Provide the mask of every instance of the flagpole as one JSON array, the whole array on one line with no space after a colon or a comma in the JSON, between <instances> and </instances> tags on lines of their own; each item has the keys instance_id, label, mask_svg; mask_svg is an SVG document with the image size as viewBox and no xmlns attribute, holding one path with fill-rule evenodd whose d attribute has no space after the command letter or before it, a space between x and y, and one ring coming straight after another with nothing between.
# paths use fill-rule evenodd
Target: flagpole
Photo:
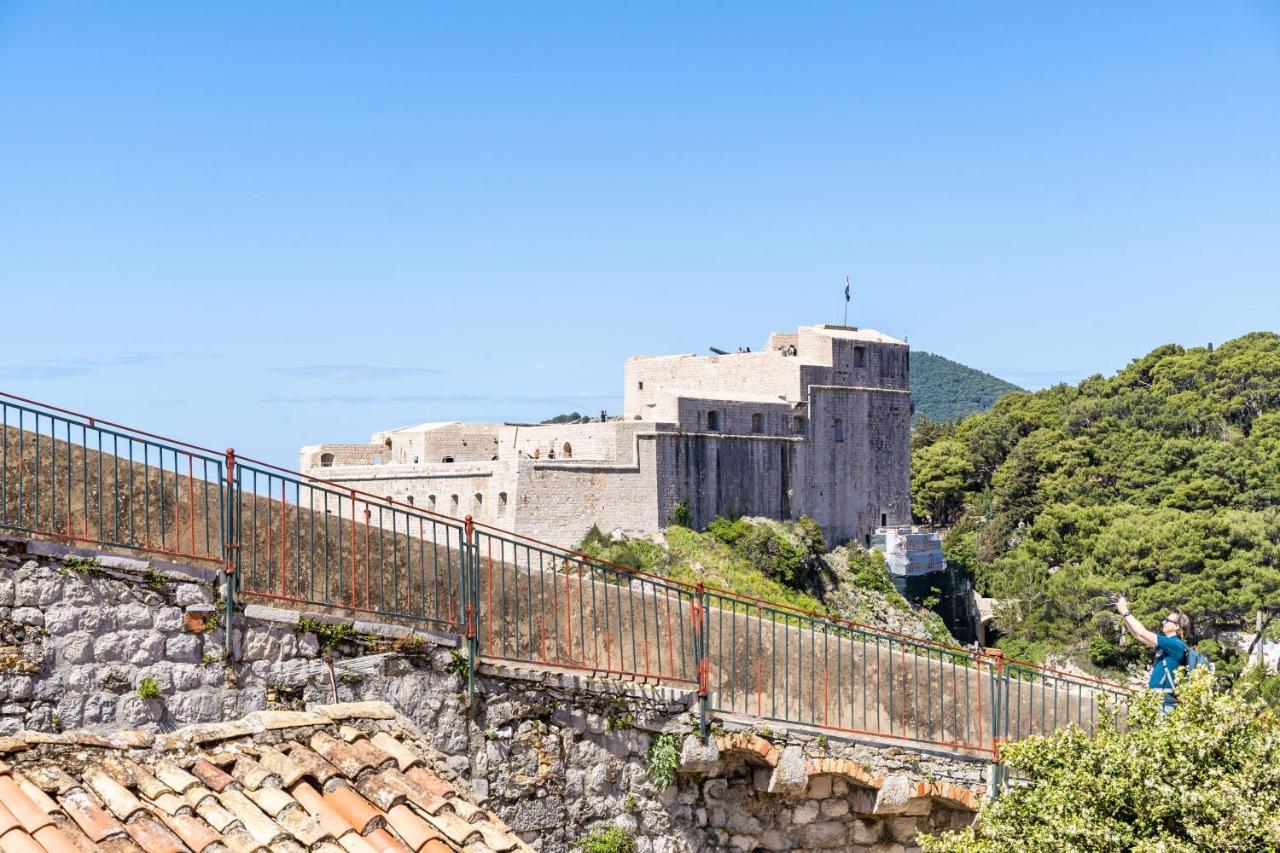
<instances>
[{"instance_id":1,"label":"flagpole","mask_svg":"<svg viewBox=\"0 0 1280 853\"><path fill-rule=\"evenodd\" d=\"M846 274L845 302L844 311L844 317L842 325L846 326L848 325L847 321L848 307L850 299L850 287L849 276Z\"/></svg>"}]
</instances>

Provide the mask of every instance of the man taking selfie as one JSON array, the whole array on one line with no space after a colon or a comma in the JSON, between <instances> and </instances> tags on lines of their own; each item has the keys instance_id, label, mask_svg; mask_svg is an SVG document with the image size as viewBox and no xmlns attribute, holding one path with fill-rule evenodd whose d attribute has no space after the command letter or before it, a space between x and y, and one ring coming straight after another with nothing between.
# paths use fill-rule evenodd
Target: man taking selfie
<instances>
[{"instance_id":1,"label":"man taking selfie","mask_svg":"<svg viewBox=\"0 0 1280 853\"><path fill-rule=\"evenodd\" d=\"M1127 600L1123 595L1116 598L1116 607L1126 629L1141 643L1156 650L1156 656L1148 680L1148 688L1164 692L1162 711L1167 714L1177 702L1173 692L1177 668L1188 665L1189 647L1185 640L1189 627L1189 618L1180 610L1174 609L1162 621L1157 632L1147 629L1130 612Z\"/></svg>"}]
</instances>

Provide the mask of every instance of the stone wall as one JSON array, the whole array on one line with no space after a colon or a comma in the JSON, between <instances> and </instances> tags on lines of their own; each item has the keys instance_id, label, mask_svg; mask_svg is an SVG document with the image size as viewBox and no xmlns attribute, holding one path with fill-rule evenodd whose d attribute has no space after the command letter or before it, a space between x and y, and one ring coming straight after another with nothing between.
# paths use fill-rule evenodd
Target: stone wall
<instances>
[{"instance_id":1,"label":"stone wall","mask_svg":"<svg viewBox=\"0 0 1280 853\"><path fill-rule=\"evenodd\" d=\"M691 692L597 680L553 671L483 664L473 701L456 673L457 637L252 605L236 617L230 659L224 658L223 631L210 620L217 602L211 576L198 569L112 557L81 561L47 556L65 548L9 541L0 556L0 737L25 729L168 730L189 724L234 719L256 710L371 699L388 701L417 724L461 776L526 840L543 851L569 851L574 840L595 826L614 823L636 833L642 851L839 849L881 853L911 852L918 829L956 826L971 821L975 790L982 785L983 765L777 729L749 731L730 720L715 722L715 736L705 745L692 735ZM683 748L675 784L661 789L649 776L651 747L659 735ZM138 695L144 679L155 680L156 697ZM335 659L334 677L322 657L326 650Z\"/></svg>"}]
</instances>

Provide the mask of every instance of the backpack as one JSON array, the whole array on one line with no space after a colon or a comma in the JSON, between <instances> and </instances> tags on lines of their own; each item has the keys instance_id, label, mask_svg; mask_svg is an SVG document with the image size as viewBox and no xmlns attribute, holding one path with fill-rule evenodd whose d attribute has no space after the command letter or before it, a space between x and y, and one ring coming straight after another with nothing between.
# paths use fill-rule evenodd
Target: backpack
<instances>
[{"instance_id":1,"label":"backpack","mask_svg":"<svg viewBox=\"0 0 1280 853\"><path fill-rule=\"evenodd\" d=\"M1211 673L1215 671L1215 666L1209 658L1202 653L1189 647L1184 665L1188 673L1200 668L1205 668Z\"/></svg>"}]
</instances>

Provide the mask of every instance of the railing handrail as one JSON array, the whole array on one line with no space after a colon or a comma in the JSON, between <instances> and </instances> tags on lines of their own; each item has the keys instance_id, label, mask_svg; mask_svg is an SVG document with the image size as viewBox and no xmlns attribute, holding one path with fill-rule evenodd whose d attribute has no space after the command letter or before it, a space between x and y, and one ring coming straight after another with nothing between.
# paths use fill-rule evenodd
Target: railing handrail
<instances>
[{"instance_id":1,"label":"railing handrail","mask_svg":"<svg viewBox=\"0 0 1280 853\"><path fill-rule=\"evenodd\" d=\"M652 581L702 597L713 595L729 602L808 619L814 626L859 631L871 636L937 650L948 654L963 656L975 664L1012 665L1058 679L1081 682L1118 693L1131 693L1131 689L1124 685L1085 675L1071 673L981 650L968 649L790 605L738 593L714 585L694 584L638 570L489 524L460 518L331 481L251 457L244 457L231 450L217 451L206 447L6 392L0 390L0 397L83 421L88 428L99 429L104 426L177 448L209 455L215 459L234 458L236 465L267 469L268 476L287 476L302 484L328 487L341 495L380 505L389 505L407 514L442 522L469 531L483 530L518 544L551 552L556 556L601 568L620 575Z\"/></svg>"}]
</instances>

